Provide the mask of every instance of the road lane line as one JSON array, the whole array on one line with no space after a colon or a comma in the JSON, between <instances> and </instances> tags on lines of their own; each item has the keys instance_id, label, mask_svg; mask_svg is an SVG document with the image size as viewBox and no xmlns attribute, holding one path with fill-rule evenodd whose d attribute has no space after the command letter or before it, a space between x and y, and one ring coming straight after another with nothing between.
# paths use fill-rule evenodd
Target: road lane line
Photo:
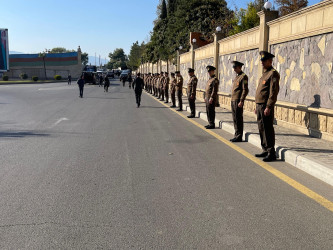
<instances>
[{"instance_id":1,"label":"road lane line","mask_svg":"<svg viewBox=\"0 0 333 250\"><path fill-rule=\"evenodd\" d=\"M173 109L168 105L151 96L154 99L166 107L167 107L172 111L185 119L190 122L194 125L208 133L217 139L238 152L250 160L269 172L281 180L300 192L329 210L329 211L333 212L333 203L324 197L315 192L283 173L270 165L264 162L260 159L254 156L245 150L219 135L212 130L208 130L203 126L197 122L192 119L188 118L183 114Z\"/></svg>"},{"instance_id":2,"label":"road lane line","mask_svg":"<svg viewBox=\"0 0 333 250\"><path fill-rule=\"evenodd\" d=\"M60 118L58 121L53 124L50 128L52 128L56 126L63 121L67 121L70 119L66 118Z\"/></svg>"}]
</instances>

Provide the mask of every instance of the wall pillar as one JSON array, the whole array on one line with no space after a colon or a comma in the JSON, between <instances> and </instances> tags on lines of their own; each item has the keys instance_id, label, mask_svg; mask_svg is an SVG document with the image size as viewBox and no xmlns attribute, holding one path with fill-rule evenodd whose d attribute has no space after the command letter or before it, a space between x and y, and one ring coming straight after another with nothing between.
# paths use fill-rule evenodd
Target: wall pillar
<instances>
[{"instance_id":1,"label":"wall pillar","mask_svg":"<svg viewBox=\"0 0 333 250\"><path fill-rule=\"evenodd\" d=\"M192 42L190 51L191 53L191 68L193 68L194 70L195 64L195 49L199 48L198 47L198 45L194 43L194 45Z\"/></svg>"},{"instance_id":2,"label":"wall pillar","mask_svg":"<svg viewBox=\"0 0 333 250\"><path fill-rule=\"evenodd\" d=\"M264 10L259 12L256 14L260 17L259 36L259 51L269 51L268 42L269 44L269 28L267 24L267 22L271 21L277 18L278 18L278 11L276 11ZM261 77L263 72L263 68L261 64L258 64L258 77Z\"/></svg>"}]
</instances>

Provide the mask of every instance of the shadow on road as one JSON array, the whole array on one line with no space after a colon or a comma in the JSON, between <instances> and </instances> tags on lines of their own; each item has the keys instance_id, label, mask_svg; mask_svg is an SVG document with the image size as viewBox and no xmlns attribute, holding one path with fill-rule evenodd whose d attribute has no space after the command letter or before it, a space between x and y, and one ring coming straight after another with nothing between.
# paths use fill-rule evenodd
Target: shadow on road
<instances>
[{"instance_id":1,"label":"shadow on road","mask_svg":"<svg viewBox=\"0 0 333 250\"><path fill-rule=\"evenodd\" d=\"M39 133L37 133L29 131L19 131L15 132L11 131L12 132L0 132L0 138L16 138L33 137L45 137L50 136L49 134Z\"/></svg>"}]
</instances>

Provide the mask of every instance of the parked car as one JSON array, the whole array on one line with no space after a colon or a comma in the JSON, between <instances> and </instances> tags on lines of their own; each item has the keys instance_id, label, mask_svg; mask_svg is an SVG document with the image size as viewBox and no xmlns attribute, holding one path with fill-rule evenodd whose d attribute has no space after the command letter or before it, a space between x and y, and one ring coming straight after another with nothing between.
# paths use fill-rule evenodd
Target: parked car
<instances>
[{"instance_id":1,"label":"parked car","mask_svg":"<svg viewBox=\"0 0 333 250\"><path fill-rule=\"evenodd\" d=\"M96 78L97 72L96 74L97 68L96 66L92 66L86 65L88 66L85 66L82 72L82 73L84 76L85 83L89 83L96 84Z\"/></svg>"}]
</instances>

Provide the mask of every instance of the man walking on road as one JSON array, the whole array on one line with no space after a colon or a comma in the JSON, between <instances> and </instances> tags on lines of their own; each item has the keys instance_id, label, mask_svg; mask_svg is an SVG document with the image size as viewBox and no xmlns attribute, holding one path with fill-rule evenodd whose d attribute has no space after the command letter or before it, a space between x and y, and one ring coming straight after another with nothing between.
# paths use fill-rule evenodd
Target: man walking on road
<instances>
[{"instance_id":1,"label":"man walking on road","mask_svg":"<svg viewBox=\"0 0 333 250\"><path fill-rule=\"evenodd\" d=\"M207 117L208 119L209 125L206 126L206 129L214 129L215 127L215 109L217 101L218 95L217 95L219 83L219 81L215 75L215 72L216 68L212 66L208 65L207 68L210 78L207 83L206 86L206 94L205 98L206 106Z\"/></svg>"},{"instance_id":2,"label":"man walking on road","mask_svg":"<svg viewBox=\"0 0 333 250\"><path fill-rule=\"evenodd\" d=\"M261 78L260 78L255 97L256 106L256 110L258 126L263 152L254 156L259 157L265 157L262 161L269 162L276 160L275 143L275 133L273 125L274 119L274 107L277 100L277 96L279 92L279 86L280 76L278 72L272 67L272 60L275 56L271 53L264 51L260 52L261 57L261 61L263 66L264 72Z\"/></svg>"},{"instance_id":3,"label":"man walking on road","mask_svg":"<svg viewBox=\"0 0 333 250\"><path fill-rule=\"evenodd\" d=\"M233 80L233 84L231 96L231 107L234 126L235 132L234 138L229 141L233 142L242 142L243 132L243 111L244 101L249 91L248 88L248 77L242 70L243 63L236 61L232 61L233 65L233 68L237 75L235 79Z\"/></svg>"},{"instance_id":4,"label":"man walking on road","mask_svg":"<svg viewBox=\"0 0 333 250\"><path fill-rule=\"evenodd\" d=\"M179 105L179 109L176 111L183 111L182 104L182 96L183 82L183 78L180 73L180 71L176 71L175 74L176 72L176 89L178 100Z\"/></svg>"},{"instance_id":5,"label":"man walking on road","mask_svg":"<svg viewBox=\"0 0 333 250\"><path fill-rule=\"evenodd\" d=\"M137 108L139 108L141 103L141 100L142 90L144 87L144 82L142 78L140 76L142 75L139 73L138 72L137 76L134 81L133 87L135 92L136 98Z\"/></svg>"},{"instance_id":6,"label":"man walking on road","mask_svg":"<svg viewBox=\"0 0 333 250\"><path fill-rule=\"evenodd\" d=\"M195 116L195 107L196 91L198 79L197 78L194 74L194 69L190 68L189 67L188 72L190 78L187 87L187 93L189 104L191 110L191 114L187 117L190 118L194 118Z\"/></svg>"},{"instance_id":7,"label":"man walking on road","mask_svg":"<svg viewBox=\"0 0 333 250\"><path fill-rule=\"evenodd\" d=\"M107 75L106 75L104 79L104 92L108 92L108 89L110 85L110 81Z\"/></svg>"},{"instance_id":8,"label":"man walking on road","mask_svg":"<svg viewBox=\"0 0 333 250\"><path fill-rule=\"evenodd\" d=\"M85 81L84 80L84 75L80 76L82 77L77 81L78 87L79 85L80 94L80 98L83 98L83 93Z\"/></svg>"},{"instance_id":9,"label":"man walking on road","mask_svg":"<svg viewBox=\"0 0 333 250\"><path fill-rule=\"evenodd\" d=\"M70 73L68 76L68 85L71 85L71 82L72 78Z\"/></svg>"}]
</instances>

